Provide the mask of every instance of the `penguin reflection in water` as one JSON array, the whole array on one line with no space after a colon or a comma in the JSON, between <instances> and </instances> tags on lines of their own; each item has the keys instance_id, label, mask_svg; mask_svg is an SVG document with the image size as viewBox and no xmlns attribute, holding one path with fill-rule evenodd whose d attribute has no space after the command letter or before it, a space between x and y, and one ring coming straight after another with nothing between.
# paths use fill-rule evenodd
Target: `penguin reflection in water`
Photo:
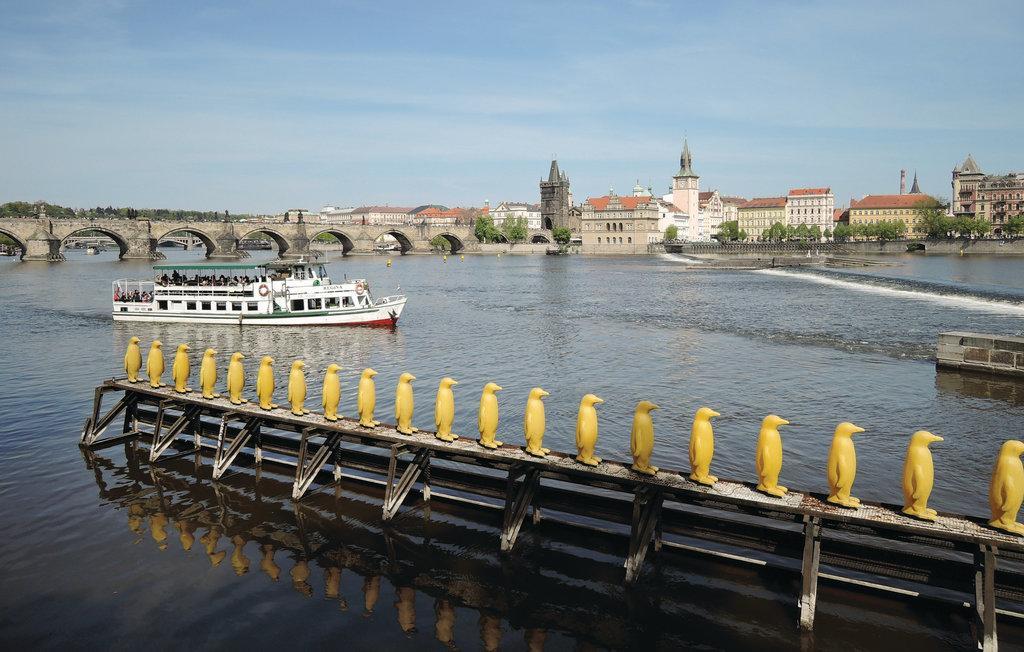
<instances>
[{"instance_id":1,"label":"penguin reflection in water","mask_svg":"<svg viewBox=\"0 0 1024 652\"><path fill-rule=\"evenodd\" d=\"M640 473L653 476L657 474L659 468L649 464L654 445L654 427L650 412L659 408L659 406L649 401L643 400L638 403L635 410L631 433L631 451L634 462L631 468Z\"/></svg>"}]
</instances>

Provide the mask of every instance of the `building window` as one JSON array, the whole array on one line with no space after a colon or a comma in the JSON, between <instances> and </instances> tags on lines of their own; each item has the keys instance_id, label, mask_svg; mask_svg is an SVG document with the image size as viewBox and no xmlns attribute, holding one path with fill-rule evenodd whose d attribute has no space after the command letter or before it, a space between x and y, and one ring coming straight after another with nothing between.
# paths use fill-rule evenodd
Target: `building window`
<instances>
[{"instance_id":1,"label":"building window","mask_svg":"<svg viewBox=\"0 0 1024 652\"><path fill-rule=\"evenodd\" d=\"M610 231L611 229L611 227L609 223L606 223L606 231Z\"/></svg>"},{"instance_id":2,"label":"building window","mask_svg":"<svg viewBox=\"0 0 1024 652\"><path fill-rule=\"evenodd\" d=\"M621 232L623 229L623 225L622 223L618 223L618 230Z\"/></svg>"},{"instance_id":3,"label":"building window","mask_svg":"<svg viewBox=\"0 0 1024 652\"><path fill-rule=\"evenodd\" d=\"M631 237L627 237L627 243L630 244L631 244L632 240Z\"/></svg>"},{"instance_id":4,"label":"building window","mask_svg":"<svg viewBox=\"0 0 1024 652\"><path fill-rule=\"evenodd\" d=\"M600 244L601 244L602 240L601 241L601 237L598 237L597 239L597 243Z\"/></svg>"}]
</instances>

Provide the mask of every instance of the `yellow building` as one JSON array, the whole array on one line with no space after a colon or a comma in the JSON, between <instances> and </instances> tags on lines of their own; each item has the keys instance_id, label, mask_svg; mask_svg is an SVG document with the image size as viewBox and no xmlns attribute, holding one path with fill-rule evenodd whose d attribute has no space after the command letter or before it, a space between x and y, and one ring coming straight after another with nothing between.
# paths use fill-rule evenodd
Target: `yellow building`
<instances>
[{"instance_id":1,"label":"yellow building","mask_svg":"<svg viewBox=\"0 0 1024 652\"><path fill-rule=\"evenodd\" d=\"M885 221L901 221L906 224L908 237L919 237L927 234L923 222L924 211L939 206L939 202L931 196L919 192L906 194L886 195L869 195L858 201L853 199L849 212L849 223L851 227L858 225L875 224Z\"/></svg>"},{"instance_id":2,"label":"yellow building","mask_svg":"<svg viewBox=\"0 0 1024 652\"><path fill-rule=\"evenodd\" d=\"M746 231L749 239L757 239L776 222L786 224L786 197L771 197L767 198L755 198L738 206L737 210L738 228L742 231Z\"/></svg>"},{"instance_id":3,"label":"yellow building","mask_svg":"<svg viewBox=\"0 0 1024 652\"><path fill-rule=\"evenodd\" d=\"M605 196L588 198L582 209L581 228L582 252L588 254L648 254L648 245L662 241L664 234L659 228L659 212L657 203L650 195L618 196L613 193Z\"/></svg>"}]
</instances>

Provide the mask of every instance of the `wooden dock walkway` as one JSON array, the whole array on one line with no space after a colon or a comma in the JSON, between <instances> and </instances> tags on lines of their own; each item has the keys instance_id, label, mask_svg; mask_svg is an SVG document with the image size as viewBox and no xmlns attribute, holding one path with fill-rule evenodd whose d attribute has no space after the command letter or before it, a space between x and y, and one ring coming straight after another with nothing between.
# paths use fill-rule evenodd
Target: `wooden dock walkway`
<instances>
[{"instance_id":1,"label":"wooden dock walkway","mask_svg":"<svg viewBox=\"0 0 1024 652\"><path fill-rule=\"evenodd\" d=\"M79 443L85 448L101 448L127 442L148 442L151 463L209 448L214 451L213 480L220 478L246 451L258 465L266 461L294 465L293 499L299 501L318 479L322 484L341 477L345 468L386 476L382 520L392 520L417 485L427 501L434 486L468 497L496 500L503 512L499 549L510 554L528 516L539 520L541 510L629 527L629 547L624 565L626 583L638 581L647 552L669 544L718 556L736 557L722 551L723 546L788 558L798 562L802 579L799 600L799 623L804 630L813 628L820 565L853 573L828 577L881 589L909 584L973 595L976 638L984 650L996 648L996 598L1024 606L1024 538L989 528L981 519L941 513L935 522L920 521L902 514L898 505L866 503L854 511L827 503L820 494L791 491L781 499L761 494L749 483L721 480L712 488L692 482L679 471L664 468L653 478L631 471L628 463L605 460L598 468L578 464L572 455L552 451L545 459L528 456L521 447L507 444L495 450L480 447L473 437L444 443L428 430L405 436L386 423L370 430L347 418L333 423L316 414L299 417L284 409L265 411L251 403L234 406L225 398L205 400L196 392L188 394L114 378L99 386ZM105 414L101 405L106 394L124 394ZM121 415L121 433L101 437ZM710 542L710 546L677 542L674 538Z\"/></svg>"}]
</instances>

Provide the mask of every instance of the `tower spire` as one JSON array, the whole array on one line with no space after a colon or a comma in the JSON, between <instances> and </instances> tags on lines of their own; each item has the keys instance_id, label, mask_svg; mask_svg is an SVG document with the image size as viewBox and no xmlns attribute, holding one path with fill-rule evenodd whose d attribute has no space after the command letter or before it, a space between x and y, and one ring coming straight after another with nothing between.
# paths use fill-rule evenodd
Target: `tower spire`
<instances>
[{"instance_id":1,"label":"tower spire","mask_svg":"<svg viewBox=\"0 0 1024 652\"><path fill-rule=\"evenodd\" d=\"M912 186L909 194L922 194L920 188L919 188L917 172L915 170Z\"/></svg>"},{"instance_id":2,"label":"tower spire","mask_svg":"<svg viewBox=\"0 0 1024 652\"><path fill-rule=\"evenodd\" d=\"M679 177L697 177L692 168L692 157L688 145L688 140L684 137L684 144L680 159L680 169L676 176Z\"/></svg>"},{"instance_id":3,"label":"tower spire","mask_svg":"<svg viewBox=\"0 0 1024 652\"><path fill-rule=\"evenodd\" d=\"M557 159L552 159L549 175L548 182L552 183L556 183L561 180L561 176L558 165Z\"/></svg>"}]
</instances>

